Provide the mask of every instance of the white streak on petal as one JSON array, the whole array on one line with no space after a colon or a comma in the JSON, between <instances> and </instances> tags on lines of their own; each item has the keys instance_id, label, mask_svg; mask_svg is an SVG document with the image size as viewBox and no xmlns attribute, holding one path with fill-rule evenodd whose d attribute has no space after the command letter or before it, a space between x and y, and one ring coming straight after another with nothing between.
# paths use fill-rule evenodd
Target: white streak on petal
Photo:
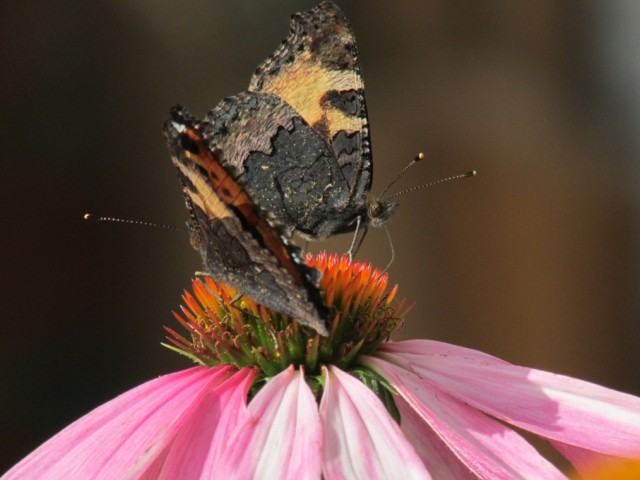
<instances>
[{"instance_id":1,"label":"white streak on petal","mask_svg":"<svg viewBox=\"0 0 640 480\"><path fill-rule=\"evenodd\" d=\"M362 357L363 363L387 379L403 398L414 410L431 430L436 433L466 467L479 478L501 480L518 478L529 479L565 479L562 474L521 437L517 433L473 408L452 397L445 392L427 383L414 373L403 368L373 357Z\"/></svg>"},{"instance_id":2,"label":"white streak on petal","mask_svg":"<svg viewBox=\"0 0 640 480\"><path fill-rule=\"evenodd\" d=\"M431 478L420 459L382 403L367 387L358 380L335 367L325 370L325 388L320 407L320 412L324 433L324 476L327 480L350 479L356 480L395 479L419 479L423 480Z\"/></svg>"},{"instance_id":3,"label":"white streak on petal","mask_svg":"<svg viewBox=\"0 0 640 480\"><path fill-rule=\"evenodd\" d=\"M319 480L321 471L321 455L322 434L316 401L304 378L303 371L289 368L270 380L249 404L245 421L238 424L236 432L227 439L227 447L214 466L215 478L234 479L248 479Z\"/></svg>"},{"instance_id":4,"label":"white streak on petal","mask_svg":"<svg viewBox=\"0 0 640 480\"><path fill-rule=\"evenodd\" d=\"M430 383L471 405L502 420L550 439L607 455L640 459L640 398L576 379L539 370L516 366L486 354L469 349L430 341L395 342L379 349L379 356L393 363L409 368Z\"/></svg>"}]
</instances>

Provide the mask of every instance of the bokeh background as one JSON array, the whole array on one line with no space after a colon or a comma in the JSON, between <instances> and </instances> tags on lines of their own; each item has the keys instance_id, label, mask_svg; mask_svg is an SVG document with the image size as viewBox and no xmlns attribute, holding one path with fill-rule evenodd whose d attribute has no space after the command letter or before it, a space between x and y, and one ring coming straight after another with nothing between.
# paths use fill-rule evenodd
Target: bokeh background
<instances>
[{"instance_id":1,"label":"bokeh background","mask_svg":"<svg viewBox=\"0 0 640 480\"><path fill-rule=\"evenodd\" d=\"M576 376L640 395L639 262L640 191L640 3L635 1L421 1L405 2L339 0L356 33L366 86L375 160L374 192L379 192L419 150L429 158L399 183L397 190L475 168L478 177L408 194L389 226L397 256L389 272L404 296L417 302L399 338L426 337L479 349L516 363ZM81 215L90 212L182 225L188 215L160 132L170 106L179 102L201 116L222 98L246 89L251 72L287 35L289 14L315 5L315 1L200 1L62 2L3 2L0 18L1 225L0 472L73 420L130 387L190 364L159 345L183 290L201 265L185 233L84 222ZM383 231L371 232L358 256L385 267L391 251ZM346 251L351 237L312 246L314 250Z\"/></svg>"}]
</instances>

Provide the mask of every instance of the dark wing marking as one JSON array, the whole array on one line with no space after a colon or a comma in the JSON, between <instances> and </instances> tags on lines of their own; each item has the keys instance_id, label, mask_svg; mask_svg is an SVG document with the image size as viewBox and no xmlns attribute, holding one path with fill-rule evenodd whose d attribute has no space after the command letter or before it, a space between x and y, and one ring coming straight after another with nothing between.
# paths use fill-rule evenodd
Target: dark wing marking
<instances>
[{"instance_id":1,"label":"dark wing marking","mask_svg":"<svg viewBox=\"0 0 640 480\"><path fill-rule=\"evenodd\" d=\"M197 125L209 148L246 188L254 200L262 209L271 213L284 225L310 238L323 238L345 230L352 230L356 217L366 215L365 197L352 198L350 186L332 151L320 135L305 122L292 107L274 95L266 93L245 92L224 100Z\"/></svg>"}]
</instances>

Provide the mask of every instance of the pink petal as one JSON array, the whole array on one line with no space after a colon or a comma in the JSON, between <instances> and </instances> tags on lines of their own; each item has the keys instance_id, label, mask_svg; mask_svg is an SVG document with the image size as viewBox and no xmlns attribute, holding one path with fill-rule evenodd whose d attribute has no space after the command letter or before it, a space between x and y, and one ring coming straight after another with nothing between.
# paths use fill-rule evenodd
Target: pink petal
<instances>
[{"instance_id":1,"label":"pink petal","mask_svg":"<svg viewBox=\"0 0 640 480\"><path fill-rule=\"evenodd\" d=\"M399 396L395 401L401 416L401 429L420 457L425 465L427 465L433 478L440 480L468 480L471 474L468 467L462 463L449 447L422 419L416 411Z\"/></svg>"},{"instance_id":2,"label":"pink petal","mask_svg":"<svg viewBox=\"0 0 640 480\"><path fill-rule=\"evenodd\" d=\"M419 415L424 425L414 424L410 428L413 436L421 436L421 443L426 449L432 443L433 431L440 439L468 469L469 473L483 479L497 479L530 478L559 479L565 477L518 434L500 423L458 400L436 387L431 386L414 373L380 359L372 357L362 358L364 364L387 379L406 403ZM445 465L452 473L461 471L459 467L450 463L453 458L449 455L440 454L441 462L450 462ZM423 458L427 459L430 452L422 452Z\"/></svg>"},{"instance_id":3,"label":"pink petal","mask_svg":"<svg viewBox=\"0 0 640 480\"><path fill-rule=\"evenodd\" d=\"M325 370L325 390L321 401L320 412L324 432L323 473L326 480L341 479L385 479L394 478L406 480L411 479L427 479L432 478L418 456L382 403L367 387L358 380L335 367Z\"/></svg>"},{"instance_id":4,"label":"pink petal","mask_svg":"<svg viewBox=\"0 0 640 480\"><path fill-rule=\"evenodd\" d=\"M129 471L129 478L156 479L212 479L217 469L217 458L228 441L229 435L246 416L246 404L247 394L255 377L255 370L243 369L219 385L216 389L211 391L192 410L176 434L162 452L152 455L155 457L151 463L140 462L136 469Z\"/></svg>"},{"instance_id":5,"label":"pink petal","mask_svg":"<svg viewBox=\"0 0 640 480\"><path fill-rule=\"evenodd\" d=\"M163 452L181 426L203 399L234 371L230 367L211 368L198 367L164 376L146 383L99 407L75 422L46 442L6 473L3 480L28 478L51 479L85 478L118 479L128 476L132 469L153 460L155 455Z\"/></svg>"},{"instance_id":6,"label":"pink petal","mask_svg":"<svg viewBox=\"0 0 640 480\"><path fill-rule=\"evenodd\" d=\"M513 365L489 355L469 349L423 340L387 344L379 350L380 357L397 364L411 369L430 383L471 405L502 420L552 440L608 455L629 458L640 458L640 398L609 389L587 382L560 375Z\"/></svg>"},{"instance_id":7,"label":"pink petal","mask_svg":"<svg viewBox=\"0 0 640 480\"><path fill-rule=\"evenodd\" d=\"M245 421L239 423L234 434L227 439L227 447L219 457L214 470L217 478L264 479L302 479L319 480L321 472L321 462L322 434L316 401L312 392L306 383L302 369L297 371L291 367L273 378L266 384L249 404Z\"/></svg>"}]
</instances>

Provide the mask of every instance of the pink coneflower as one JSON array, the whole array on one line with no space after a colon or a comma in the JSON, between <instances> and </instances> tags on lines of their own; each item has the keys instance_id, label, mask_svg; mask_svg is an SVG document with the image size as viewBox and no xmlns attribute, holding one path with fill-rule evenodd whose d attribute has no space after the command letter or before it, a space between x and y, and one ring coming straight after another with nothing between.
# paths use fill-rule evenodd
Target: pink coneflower
<instances>
[{"instance_id":1,"label":"pink coneflower","mask_svg":"<svg viewBox=\"0 0 640 480\"><path fill-rule=\"evenodd\" d=\"M588 472L602 462L618 459L640 459L640 399L580 380L513 365L478 351L428 340L388 342L389 334L401 325L406 310L395 299L396 287L387 293L387 276L365 264L323 254L308 261L323 272L322 286L328 304L336 313L327 339L279 314L268 311L209 278L194 281L193 293L184 296L186 306L177 317L190 333L190 340L169 329L172 347L202 365L150 381L97 408L56 435L7 472L3 478L66 479L114 478L173 479L459 479L566 478L561 472L525 441L510 425L545 438L580 471Z\"/></svg>"}]
</instances>

